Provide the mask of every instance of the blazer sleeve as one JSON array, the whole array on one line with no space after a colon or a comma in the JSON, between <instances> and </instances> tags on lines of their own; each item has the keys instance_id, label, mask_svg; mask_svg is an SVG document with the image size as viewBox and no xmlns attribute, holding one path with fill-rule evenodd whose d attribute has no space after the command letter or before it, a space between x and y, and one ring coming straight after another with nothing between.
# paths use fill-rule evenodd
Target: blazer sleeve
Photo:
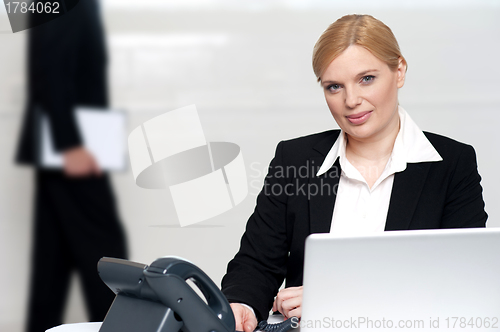
<instances>
[{"instance_id":1,"label":"blazer sleeve","mask_svg":"<svg viewBox=\"0 0 500 332\"><path fill-rule=\"evenodd\" d=\"M263 188L257 198L256 208L247 223L245 232L241 240L239 252L235 256L228 264L226 275L222 278L222 291L227 298L229 302L235 302L244 303L254 308L258 320L267 319L274 298L285 277L288 257L288 250L286 226L287 197L284 189L288 181L285 177L283 170L284 162L284 143L280 142L277 146L275 156L270 164Z\"/></svg>"},{"instance_id":2,"label":"blazer sleeve","mask_svg":"<svg viewBox=\"0 0 500 332\"><path fill-rule=\"evenodd\" d=\"M29 54L30 85L34 93L38 96L36 101L48 118L51 125L53 141L57 152L82 144L82 142L73 111L75 104L76 93L75 78L79 59L78 48L81 39L82 7L77 5L74 9L54 20L35 27L30 31Z\"/></svg>"},{"instance_id":3,"label":"blazer sleeve","mask_svg":"<svg viewBox=\"0 0 500 332\"><path fill-rule=\"evenodd\" d=\"M476 155L473 146L465 145L458 157L451 178L441 222L441 228L485 227L487 218L487 214L484 209L485 206L482 195L482 188L480 184L481 178L477 169Z\"/></svg>"}]
</instances>

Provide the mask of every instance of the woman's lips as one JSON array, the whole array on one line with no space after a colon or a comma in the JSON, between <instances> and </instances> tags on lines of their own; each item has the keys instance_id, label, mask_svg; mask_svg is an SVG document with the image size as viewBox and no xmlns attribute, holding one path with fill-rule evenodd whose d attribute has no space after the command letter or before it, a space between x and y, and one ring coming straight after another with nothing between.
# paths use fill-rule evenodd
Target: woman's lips
<instances>
[{"instance_id":1,"label":"woman's lips","mask_svg":"<svg viewBox=\"0 0 500 332\"><path fill-rule=\"evenodd\" d=\"M366 122L371 115L372 111L364 111L366 112L362 112L355 114L347 116L346 117L350 123L351 122L353 124L358 125L363 123Z\"/></svg>"}]
</instances>

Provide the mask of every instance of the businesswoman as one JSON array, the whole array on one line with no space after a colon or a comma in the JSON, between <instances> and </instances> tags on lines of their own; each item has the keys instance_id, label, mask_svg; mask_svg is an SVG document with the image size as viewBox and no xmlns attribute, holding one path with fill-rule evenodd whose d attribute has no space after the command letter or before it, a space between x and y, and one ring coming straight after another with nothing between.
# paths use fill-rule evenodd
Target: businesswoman
<instances>
[{"instance_id":1,"label":"businesswoman","mask_svg":"<svg viewBox=\"0 0 500 332\"><path fill-rule=\"evenodd\" d=\"M303 262L305 238L312 233L331 233L339 235L374 233L393 230L484 227L487 220L474 149L470 146L436 134L422 132L398 102L398 89L404 86L407 63L390 28L370 15L347 15L332 23L318 40L313 50L313 69L322 88L329 108L340 129L319 133L282 142L278 144L254 212L248 221L239 252L228 265L227 273L222 282L222 289L232 306L238 330L252 331L259 320L267 318L270 309L278 310L286 317L301 316ZM286 288L277 293L285 277Z\"/></svg>"}]
</instances>

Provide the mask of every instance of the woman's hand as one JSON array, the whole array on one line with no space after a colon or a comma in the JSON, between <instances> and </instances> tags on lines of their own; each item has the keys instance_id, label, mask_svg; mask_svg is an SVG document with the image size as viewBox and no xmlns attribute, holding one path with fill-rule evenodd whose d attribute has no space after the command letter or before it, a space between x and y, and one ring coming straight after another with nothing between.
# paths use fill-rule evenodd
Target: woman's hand
<instances>
[{"instance_id":1,"label":"woman's hand","mask_svg":"<svg viewBox=\"0 0 500 332\"><path fill-rule=\"evenodd\" d=\"M253 332L257 326L257 319L254 313L247 307L239 303L231 303L230 305L233 311L234 316L236 324L236 331Z\"/></svg>"},{"instance_id":2,"label":"woman's hand","mask_svg":"<svg viewBox=\"0 0 500 332\"><path fill-rule=\"evenodd\" d=\"M292 287L286 288L280 291L277 295L273 304L273 311L278 311L287 319L294 316L300 318L301 316L301 308L302 302L303 286L298 287Z\"/></svg>"}]
</instances>

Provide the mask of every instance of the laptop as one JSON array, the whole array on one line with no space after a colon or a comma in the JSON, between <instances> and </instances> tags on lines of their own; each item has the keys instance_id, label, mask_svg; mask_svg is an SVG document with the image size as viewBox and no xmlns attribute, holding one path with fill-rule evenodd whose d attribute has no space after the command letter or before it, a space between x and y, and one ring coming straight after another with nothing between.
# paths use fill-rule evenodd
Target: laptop
<instances>
[{"instance_id":1,"label":"laptop","mask_svg":"<svg viewBox=\"0 0 500 332\"><path fill-rule=\"evenodd\" d=\"M306 239L304 270L302 313L299 331L390 331L401 330L408 331L500 331L500 228L394 231L367 236L339 237L329 234L312 234Z\"/></svg>"}]
</instances>

